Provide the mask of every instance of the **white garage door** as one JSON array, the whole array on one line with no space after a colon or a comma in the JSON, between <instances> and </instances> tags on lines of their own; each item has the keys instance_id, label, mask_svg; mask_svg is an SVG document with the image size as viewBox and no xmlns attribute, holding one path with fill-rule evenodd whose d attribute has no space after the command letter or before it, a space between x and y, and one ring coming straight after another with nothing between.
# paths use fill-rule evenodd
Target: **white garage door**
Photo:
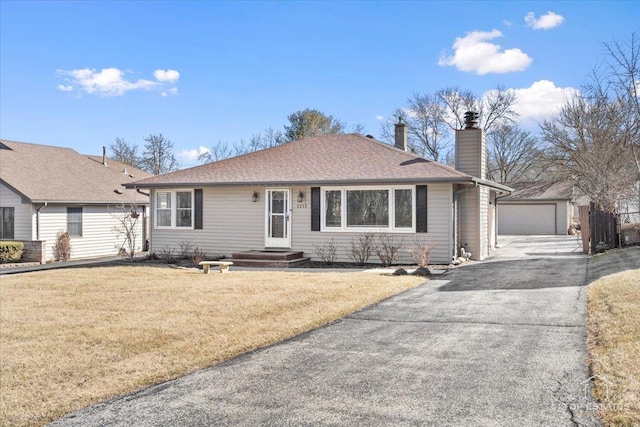
<instances>
[{"instance_id":1,"label":"white garage door","mask_svg":"<svg viewBox=\"0 0 640 427\"><path fill-rule=\"evenodd\" d=\"M504 235L556 235L556 208L555 204L536 204L526 205L504 204L498 204L498 233Z\"/></svg>"}]
</instances>

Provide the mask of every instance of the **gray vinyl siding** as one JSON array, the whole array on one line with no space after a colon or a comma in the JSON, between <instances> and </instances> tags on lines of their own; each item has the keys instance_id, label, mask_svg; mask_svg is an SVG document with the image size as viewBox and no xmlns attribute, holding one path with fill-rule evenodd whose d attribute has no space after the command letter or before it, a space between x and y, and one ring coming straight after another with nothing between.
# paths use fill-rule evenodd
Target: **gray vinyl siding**
<instances>
[{"instance_id":1,"label":"gray vinyl siding","mask_svg":"<svg viewBox=\"0 0 640 427\"><path fill-rule=\"evenodd\" d=\"M32 205L25 201L24 202L22 197L4 184L0 183L0 207L14 207L14 240L33 240L35 236L32 237Z\"/></svg>"},{"instance_id":2,"label":"gray vinyl siding","mask_svg":"<svg viewBox=\"0 0 640 427\"><path fill-rule=\"evenodd\" d=\"M116 215L122 215L122 208L103 205L82 206L82 236L71 236L71 259L77 259L118 255L119 248L123 245L125 237L122 235L118 238L116 228L121 224L116 220ZM67 205L49 205L40 211L40 239L45 241L46 253L46 260L56 260L54 249L58 233L67 231ZM142 218L141 216L137 226L137 242L138 250L142 249Z\"/></svg>"},{"instance_id":3,"label":"gray vinyl siding","mask_svg":"<svg viewBox=\"0 0 640 427\"><path fill-rule=\"evenodd\" d=\"M151 251L157 254L169 249L176 254L180 252L180 245L187 243L204 251L209 255L224 255L228 257L234 252L265 249L265 192L268 187L242 187L211 187L203 189L203 229L160 229L153 226L153 218L151 218ZM417 238L424 240L431 238L436 247L432 255L431 263L447 263L451 261L452 233L452 184L428 184L428 233L394 233L396 237L403 242L403 248L400 253L400 263L414 263L411 257L406 250ZM313 260L319 260L314 245L319 245L332 239L338 247L338 262L351 262L349 255L352 239L363 233L311 231L311 187L292 186L279 188L291 188L291 250L301 251ZM304 202L297 202L297 196L301 190L305 196ZM253 191L257 191L259 197L257 202L252 202L251 197ZM377 255L373 254L369 262L379 262ZM154 209L150 209L152 217Z\"/></svg>"},{"instance_id":4,"label":"gray vinyl siding","mask_svg":"<svg viewBox=\"0 0 640 427\"><path fill-rule=\"evenodd\" d=\"M484 132L479 129L456 130L456 148L455 169L470 175L484 179L486 178L486 166L487 154L485 136Z\"/></svg>"},{"instance_id":5,"label":"gray vinyl siding","mask_svg":"<svg viewBox=\"0 0 640 427\"><path fill-rule=\"evenodd\" d=\"M479 209L480 213L479 217L480 225L479 224L480 232L478 238L480 243L481 257L477 259L485 259L489 254L490 241L489 234L489 220L488 216L489 200L489 195L490 191L487 187L481 186L479 189L479 200L480 198Z\"/></svg>"},{"instance_id":6,"label":"gray vinyl siding","mask_svg":"<svg viewBox=\"0 0 640 427\"><path fill-rule=\"evenodd\" d=\"M228 257L234 252L248 250L263 249L265 241L265 187L242 187L209 187L203 189L203 229L194 229L180 228L170 229L156 228L154 219L155 211L152 204L150 211L151 231L150 250L158 254L162 251L169 249L179 254L181 244L190 244L204 251L209 255L224 255ZM258 200L254 203L251 196L255 190L259 194ZM155 202L155 190L151 199ZM167 190L174 191L168 187Z\"/></svg>"},{"instance_id":7,"label":"gray vinyl siding","mask_svg":"<svg viewBox=\"0 0 640 427\"><path fill-rule=\"evenodd\" d=\"M477 259L480 253L479 250L480 246L479 237L480 233L479 214L479 189L477 188L470 188L462 192L458 196L458 209L460 241L460 245L467 251L471 252L473 259Z\"/></svg>"}]
</instances>

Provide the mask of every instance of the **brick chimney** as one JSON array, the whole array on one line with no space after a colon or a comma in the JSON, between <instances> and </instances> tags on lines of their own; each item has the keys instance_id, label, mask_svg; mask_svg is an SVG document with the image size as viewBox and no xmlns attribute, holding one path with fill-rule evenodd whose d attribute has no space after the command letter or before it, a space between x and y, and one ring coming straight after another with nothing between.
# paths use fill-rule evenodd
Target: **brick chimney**
<instances>
[{"instance_id":1,"label":"brick chimney","mask_svg":"<svg viewBox=\"0 0 640 427\"><path fill-rule=\"evenodd\" d=\"M464 129L455 131L455 169L478 178L486 179L487 175L487 150L485 137L485 133L482 129L478 128L478 112L468 111L464 115L465 121L465 125Z\"/></svg>"},{"instance_id":2,"label":"brick chimney","mask_svg":"<svg viewBox=\"0 0 640 427\"><path fill-rule=\"evenodd\" d=\"M398 118L398 123L395 124L395 147L404 151L407 151L407 134L406 125L401 117Z\"/></svg>"}]
</instances>

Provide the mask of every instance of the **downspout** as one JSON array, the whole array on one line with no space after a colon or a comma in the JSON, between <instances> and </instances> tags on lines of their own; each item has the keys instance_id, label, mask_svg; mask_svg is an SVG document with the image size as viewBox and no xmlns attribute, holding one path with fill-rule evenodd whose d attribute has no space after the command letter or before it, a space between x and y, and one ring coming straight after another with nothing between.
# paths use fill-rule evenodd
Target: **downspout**
<instances>
[{"instance_id":1,"label":"downspout","mask_svg":"<svg viewBox=\"0 0 640 427\"><path fill-rule=\"evenodd\" d=\"M40 242L40 211L46 207L47 207L48 203L49 202L44 202L44 204L38 208L37 207L36 216L36 240Z\"/></svg>"}]
</instances>

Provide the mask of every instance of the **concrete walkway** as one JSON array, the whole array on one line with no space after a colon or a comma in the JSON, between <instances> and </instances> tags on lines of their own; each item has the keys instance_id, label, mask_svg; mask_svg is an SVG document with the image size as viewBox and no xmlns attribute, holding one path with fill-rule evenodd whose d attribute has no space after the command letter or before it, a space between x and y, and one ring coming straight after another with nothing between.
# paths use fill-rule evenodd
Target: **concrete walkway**
<instances>
[{"instance_id":1,"label":"concrete walkway","mask_svg":"<svg viewBox=\"0 0 640 427\"><path fill-rule=\"evenodd\" d=\"M585 292L586 257L576 252L576 238L550 236L531 238L503 238L489 262L475 263L450 271L445 276L328 325L279 344L234 358L228 362L89 408L55 422L51 426L270 425L409 425L460 426L599 425L589 412L584 390L589 376L586 363Z\"/></svg>"}]
</instances>

